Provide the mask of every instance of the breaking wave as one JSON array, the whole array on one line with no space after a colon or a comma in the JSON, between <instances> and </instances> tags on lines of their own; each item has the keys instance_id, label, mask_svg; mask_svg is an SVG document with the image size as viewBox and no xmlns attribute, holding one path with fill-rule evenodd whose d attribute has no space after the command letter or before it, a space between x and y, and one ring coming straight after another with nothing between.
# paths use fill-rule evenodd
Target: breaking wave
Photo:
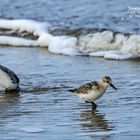
<instances>
[{"instance_id":1,"label":"breaking wave","mask_svg":"<svg viewBox=\"0 0 140 140\"><path fill-rule=\"evenodd\" d=\"M94 30L88 29L63 29L51 27L51 25L47 23L44 23L31 20L21 19L23 20L4 19L0 19L0 45L20 46L33 47L47 47L48 49L51 53L67 55L84 55L98 57L102 57L106 59L112 59L119 60L130 59L139 58L140 56L140 35L128 34L116 32L111 31L103 29L92 29Z\"/></svg>"}]
</instances>

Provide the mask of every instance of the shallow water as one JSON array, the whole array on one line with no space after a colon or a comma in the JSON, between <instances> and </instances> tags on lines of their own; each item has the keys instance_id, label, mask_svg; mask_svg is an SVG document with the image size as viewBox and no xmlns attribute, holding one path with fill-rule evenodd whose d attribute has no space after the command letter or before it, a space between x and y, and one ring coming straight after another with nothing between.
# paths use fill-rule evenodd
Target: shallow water
<instances>
[{"instance_id":1,"label":"shallow water","mask_svg":"<svg viewBox=\"0 0 140 140\"><path fill-rule=\"evenodd\" d=\"M140 61L119 61L105 60L101 58L97 58L80 56L73 56L55 55L51 54L44 48L28 48L0 47L0 64L4 65L13 70L18 74L20 81L21 93L6 94L5 95L1 88L0 97L0 134L2 140L26 140L24 139L36 140L40 139L42 140L51 139L56 140L60 139L93 140L91 139L99 140L103 139L108 140L129 139L140 139L140 127L139 112L140 96L139 98L140 82L139 77L140 73L139 69ZM140 20L139 12L129 10L129 6L134 7L139 6L139 0L117 0L104 0L100 1L96 0L82 0L78 1L72 0L58 0L54 1L48 0L23 0L5 0L0 2L0 17L6 18L23 19L32 19L43 22L45 21L50 24L52 28L52 32L58 29L55 34L60 34L76 31L80 30L89 31L96 29L108 28L106 29L121 32L139 34L139 18ZM67 90L76 87L83 83L99 79L104 75L108 75L113 79L114 85L119 89L115 92L112 88L108 88L107 92L100 100L96 102L98 106L96 113L91 113L91 104L86 104L75 95ZM134 17L130 17L132 13Z\"/></svg>"},{"instance_id":2,"label":"shallow water","mask_svg":"<svg viewBox=\"0 0 140 140\"><path fill-rule=\"evenodd\" d=\"M20 85L22 90L20 93L10 94L4 94L3 91L0 95L0 131L1 139L6 140L22 140L26 139L35 140L42 139L40 140L51 139L55 140L62 139L77 139L75 140L84 139L89 140L94 139L98 140L103 139L111 140L126 139L140 139L140 133L139 106L140 102L139 91L140 80L138 78L140 74L139 68L140 62L138 61L108 61L101 58L85 57L73 57L61 55L54 55L47 52L47 49L39 48L12 48L7 47L3 48L0 48L0 64L4 65L13 70L20 76ZM114 85L119 89L115 92L112 88L108 88L107 92L100 100L96 102L98 106L96 113L91 112L91 104L86 104L75 95L68 92L68 89L79 86L81 84L89 81L96 80L104 75L108 75L113 78Z\"/></svg>"}]
</instances>

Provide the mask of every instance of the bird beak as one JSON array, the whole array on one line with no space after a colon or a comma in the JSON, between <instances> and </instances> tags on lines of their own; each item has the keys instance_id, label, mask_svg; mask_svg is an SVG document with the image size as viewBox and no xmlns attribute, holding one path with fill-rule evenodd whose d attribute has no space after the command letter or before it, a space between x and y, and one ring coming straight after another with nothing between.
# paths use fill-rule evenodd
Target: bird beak
<instances>
[{"instance_id":1,"label":"bird beak","mask_svg":"<svg viewBox=\"0 0 140 140\"><path fill-rule=\"evenodd\" d=\"M115 89L116 90L118 89L111 83L109 83L111 87Z\"/></svg>"}]
</instances>

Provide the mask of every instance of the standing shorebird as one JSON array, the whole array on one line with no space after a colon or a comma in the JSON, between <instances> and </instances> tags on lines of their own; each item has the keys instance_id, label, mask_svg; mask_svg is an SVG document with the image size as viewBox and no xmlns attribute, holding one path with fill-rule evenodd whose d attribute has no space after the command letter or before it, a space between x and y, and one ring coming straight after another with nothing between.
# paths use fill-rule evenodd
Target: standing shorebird
<instances>
[{"instance_id":1,"label":"standing shorebird","mask_svg":"<svg viewBox=\"0 0 140 140\"><path fill-rule=\"evenodd\" d=\"M70 92L74 92L83 100L87 103L92 103L92 110L95 110L97 106L94 102L94 101L98 99L104 94L106 90L109 85L115 89L116 91L117 89L112 83L112 81L110 77L106 76L104 77L98 81L95 81L88 83L85 84L80 86L81 87L69 90Z\"/></svg>"},{"instance_id":2,"label":"standing shorebird","mask_svg":"<svg viewBox=\"0 0 140 140\"><path fill-rule=\"evenodd\" d=\"M5 90L5 92L16 91L20 90L19 85L19 79L15 73L7 68L1 65L0 66L0 84Z\"/></svg>"}]
</instances>

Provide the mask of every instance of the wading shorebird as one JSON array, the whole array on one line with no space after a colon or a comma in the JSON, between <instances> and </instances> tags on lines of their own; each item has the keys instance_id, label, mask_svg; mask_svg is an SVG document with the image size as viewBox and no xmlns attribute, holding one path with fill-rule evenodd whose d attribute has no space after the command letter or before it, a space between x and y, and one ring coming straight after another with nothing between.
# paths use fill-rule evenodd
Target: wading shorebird
<instances>
[{"instance_id":1,"label":"wading shorebird","mask_svg":"<svg viewBox=\"0 0 140 140\"><path fill-rule=\"evenodd\" d=\"M97 106L94 102L94 101L98 99L104 94L106 90L109 85L115 89L116 91L117 89L112 83L112 81L110 77L108 76L104 76L103 78L98 81L92 81L94 82L87 83L83 85L82 85L78 88L72 89L68 91L73 92L74 92L83 100L87 103L92 103L92 110L95 110Z\"/></svg>"},{"instance_id":2,"label":"wading shorebird","mask_svg":"<svg viewBox=\"0 0 140 140\"><path fill-rule=\"evenodd\" d=\"M0 86L2 86L5 90L5 92L18 91L20 90L19 85L19 78L18 77L14 72L7 68L1 65L0 66Z\"/></svg>"}]
</instances>

